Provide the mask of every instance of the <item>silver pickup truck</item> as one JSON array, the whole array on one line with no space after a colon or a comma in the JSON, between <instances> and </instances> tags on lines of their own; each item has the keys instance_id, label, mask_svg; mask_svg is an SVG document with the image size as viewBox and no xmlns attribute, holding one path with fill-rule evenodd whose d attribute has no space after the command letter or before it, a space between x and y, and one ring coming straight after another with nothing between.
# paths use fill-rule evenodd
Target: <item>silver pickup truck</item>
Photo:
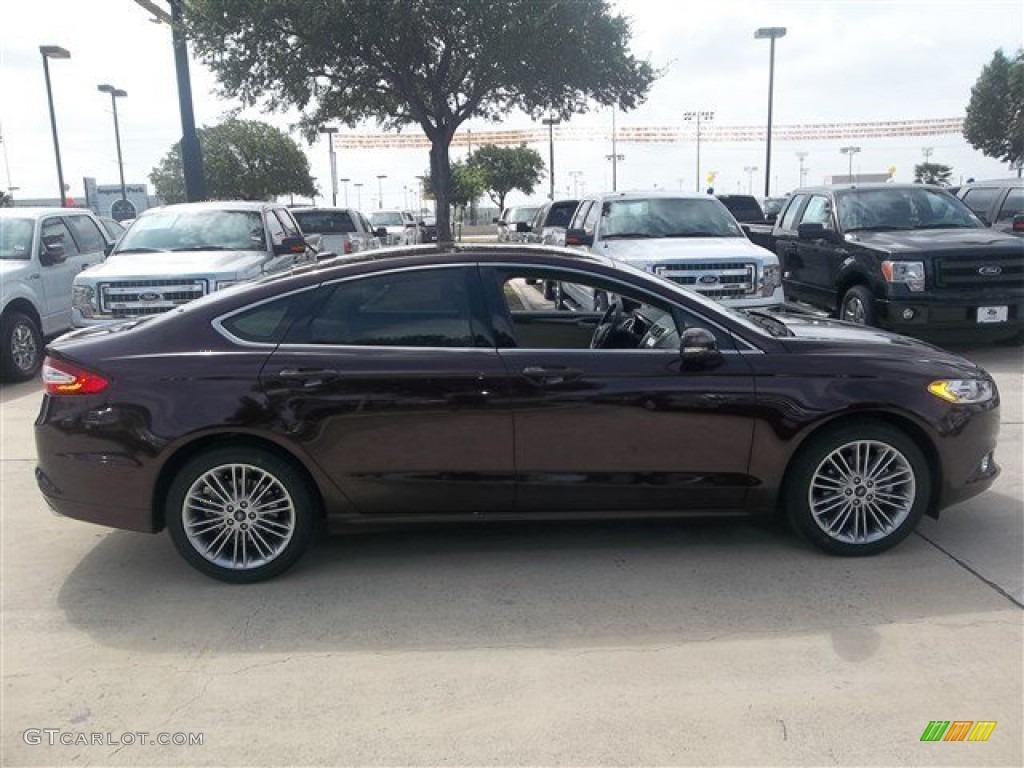
<instances>
[{"instance_id":1,"label":"silver pickup truck","mask_svg":"<svg viewBox=\"0 0 1024 768\"><path fill-rule=\"evenodd\" d=\"M163 312L217 290L267 274L286 270L297 264L318 258L286 206L264 202L210 202L173 205L149 210L142 214L125 234L102 265L83 271L74 280L72 322L77 328Z\"/></svg>"},{"instance_id":2,"label":"silver pickup truck","mask_svg":"<svg viewBox=\"0 0 1024 768\"><path fill-rule=\"evenodd\" d=\"M41 365L44 339L71 328L72 287L74 278L81 270L101 263L115 242L89 210L69 208L1 208L0 216L0 367L4 381L25 380L35 375Z\"/></svg>"}]
</instances>

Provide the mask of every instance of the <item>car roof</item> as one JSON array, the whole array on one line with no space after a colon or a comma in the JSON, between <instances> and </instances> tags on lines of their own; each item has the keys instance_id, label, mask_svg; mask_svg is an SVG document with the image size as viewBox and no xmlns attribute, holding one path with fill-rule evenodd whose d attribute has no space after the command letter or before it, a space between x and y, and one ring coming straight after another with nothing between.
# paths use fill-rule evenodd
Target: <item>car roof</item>
<instances>
[{"instance_id":1,"label":"car roof","mask_svg":"<svg viewBox=\"0 0 1024 768\"><path fill-rule=\"evenodd\" d=\"M715 196L703 193L660 190L631 190L599 194L593 198L603 201L622 200L638 200L655 198L672 199L689 199L716 200Z\"/></svg>"},{"instance_id":2,"label":"car roof","mask_svg":"<svg viewBox=\"0 0 1024 768\"><path fill-rule=\"evenodd\" d=\"M29 218L50 215L94 215L90 209L82 208L38 207L12 207L8 208L0 208L0 216L7 217Z\"/></svg>"},{"instance_id":3,"label":"car roof","mask_svg":"<svg viewBox=\"0 0 1024 768\"><path fill-rule=\"evenodd\" d=\"M139 215L145 215L151 212L157 211L194 212L212 210L237 211L261 211L273 208L284 207L280 204L266 201L247 201L237 200L235 201L210 201L172 204L148 209Z\"/></svg>"},{"instance_id":4,"label":"car roof","mask_svg":"<svg viewBox=\"0 0 1024 768\"><path fill-rule=\"evenodd\" d=\"M324 207L316 206L298 206L294 207L290 207L289 210L294 213L327 212L351 212L357 210L353 208L338 207L328 206Z\"/></svg>"},{"instance_id":5,"label":"car roof","mask_svg":"<svg viewBox=\"0 0 1024 768\"><path fill-rule=\"evenodd\" d=\"M934 191L947 191L946 188L937 185L913 183L872 182L868 183L848 183L812 186L795 189L790 195L814 193L833 193L847 191L893 189L902 190L928 189Z\"/></svg>"},{"instance_id":6,"label":"car roof","mask_svg":"<svg viewBox=\"0 0 1024 768\"><path fill-rule=\"evenodd\" d=\"M999 186L1020 187L1024 186L1024 178L1019 178L1013 177L1013 178L977 180L959 185L960 189L982 186Z\"/></svg>"}]
</instances>

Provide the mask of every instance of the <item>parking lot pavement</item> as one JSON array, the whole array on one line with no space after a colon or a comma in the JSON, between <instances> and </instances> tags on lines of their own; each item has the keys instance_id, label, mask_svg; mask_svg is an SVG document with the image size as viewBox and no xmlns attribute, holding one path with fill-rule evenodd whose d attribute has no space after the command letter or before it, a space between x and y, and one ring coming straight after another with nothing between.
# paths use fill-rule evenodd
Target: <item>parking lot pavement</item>
<instances>
[{"instance_id":1,"label":"parking lot pavement","mask_svg":"<svg viewBox=\"0 0 1024 768\"><path fill-rule=\"evenodd\" d=\"M2 765L210 765L274 764L617 765L793 764L1021 765L1024 662L1022 616L1022 365L1019 349L960 349L994 373L1003 396L1000 460L1005 471L989 493L952 509L888 554L846 560L817 553L771 523L744 521L678 521L430 527L361 533L323 540L292 573L260 586L234 587L206 580L180 561L166 537L112 531L50 515L35 488L31 426L41 397L38 383L1 387L0 540L2 547ZM998 723L986 743L920 742L931 720L990 720ZM160 734L202 734L202 746L151 745ZM83 738L104 743L60 745Z\"/></svg>"}]
</instances>

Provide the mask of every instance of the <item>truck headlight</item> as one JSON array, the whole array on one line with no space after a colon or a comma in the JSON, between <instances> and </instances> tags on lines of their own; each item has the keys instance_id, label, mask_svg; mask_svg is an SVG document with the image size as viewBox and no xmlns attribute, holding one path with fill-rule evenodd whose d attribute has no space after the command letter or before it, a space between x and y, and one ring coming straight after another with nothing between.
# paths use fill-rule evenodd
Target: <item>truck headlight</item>
<instances>
[{"instance_id":1,"label":"truck headlight","mask_svg":"<svg viewBox=\"0 0 1024 768\"><path fill-rule=\"evenodd\" d=\"M781 267L777 265L765 265L763 268L759 294L763 297L771 297L777 288L781 286Z\"/></svg>"},{"instance_id":2,"label":"truck headlight","mask_svg":"<svg viewBox=\"0 0 1024 768\"><path fill-rule=\"evenodd\" d=\"M904 283L911 292L922 292L925 288L925 272L924 263L920 261L891 261L887 260L882 262L882 273L888 283Z\"/></svg>"},{"instance_id":3,"label":"truck headlight","mask_svg":"<svg viewBox=\"0 0 1024 768\"><path fill-rule=\"evenodd\" d=\"M88 285L73 285L72 292L72 307L77 310L85 317L89 318L94 317L96 311L95 298L95 291L93 287Z\"/></svg>"},{"instance_id":4,"label":"truck headlight","mask_svg":"<svg viewBox=\"0 0 1024 768\"><path fill-rule=\"evenodd\" d=\"M995 396L995 388L993 382L983 379L956 379L934 381L928 385L928 391L937 397L948 402L960 404L976 404L988 402Z\"/></svg>"}]
</instances>

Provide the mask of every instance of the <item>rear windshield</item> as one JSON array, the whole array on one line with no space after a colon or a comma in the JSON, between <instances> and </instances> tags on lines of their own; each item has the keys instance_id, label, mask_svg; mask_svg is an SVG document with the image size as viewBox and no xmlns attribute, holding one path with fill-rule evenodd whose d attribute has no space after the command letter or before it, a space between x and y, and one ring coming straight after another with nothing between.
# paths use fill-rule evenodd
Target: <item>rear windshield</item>
<instances>
[{"instance_id":1,"label":"rear windshield","mask_svg":"<svg viewBox=\"0 0 1024 768\"><path fill-rule=\"evenodd\" d=\"M567 228L578 205L577 200L570 203L556 203L552 205L547 218L547 226Z\"/></svg>"},{"instance_id":2,"label":"rear windshield","mask_svg":"<svg viewBox=\"0 0 1024 768\"><path fill-rule=\"evenodd\" d=\"M721 196L719 199L739 221L750 222L763 220L764 215L760 206L756 199L750 196Z\"/></svg>"},{"instance_id":3,"label":"rear windshield","mask_svg":"<svg viewBox=\"0 0 1024 768\"><path fill-rule=\"evenodd\" d=\"M358 231L348 211L307 211L303 212L293 211L295 217L304 233L319 234L352 233Z\"/></svg>"}]
</instances>

